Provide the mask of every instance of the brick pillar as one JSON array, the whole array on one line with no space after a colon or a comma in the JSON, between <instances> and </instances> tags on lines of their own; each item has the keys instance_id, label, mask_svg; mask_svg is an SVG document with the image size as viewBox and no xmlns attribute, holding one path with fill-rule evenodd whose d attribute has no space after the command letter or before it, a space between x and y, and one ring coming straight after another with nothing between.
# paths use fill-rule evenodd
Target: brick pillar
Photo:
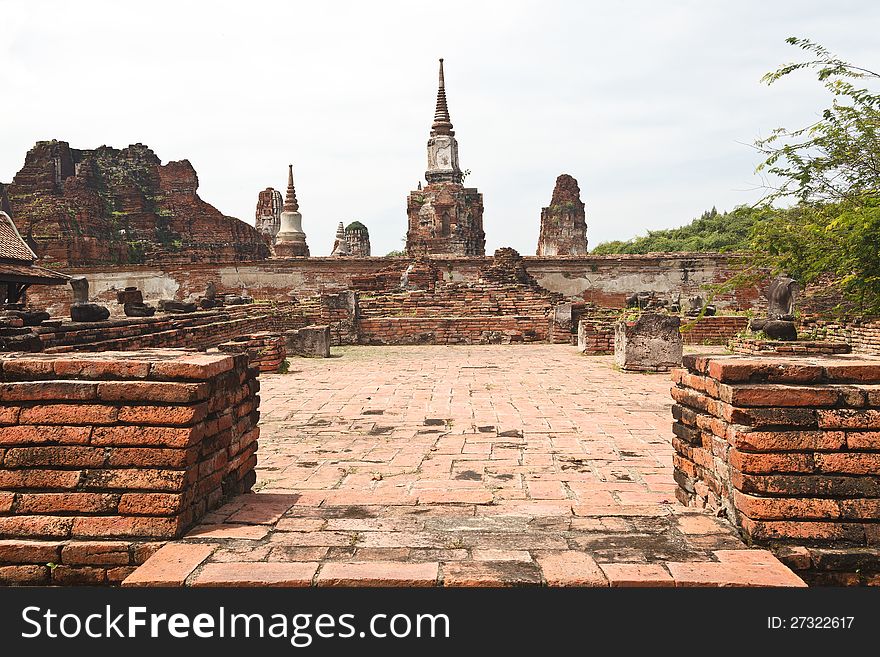
<instances>
[{"instance_id":1,"label":"brick pillar","mask_svg":"<svg viewBox=\"0 0 880 657\"><path fill-rule=\"evenodd\" d=\"M749 542L770 547L808 582L828 584L880 584L880 439L880 361L831 356L806 358L723 356L685 356L684 368L673 371L674 461L678 500L686 504L723 510Z\"/></svg>"},{"instance_id":2,"label":"brick pillar","mask_svg":"<svg viewBox=\"0 0 880 657\"><path fill-rule=\"evenodd\" d=\"M11 356L0 360L0 584L102 584L119 582L167 540L176 538L222 500L250 489L254 482L259 419L256 372L248 366L247 356L209 355L179 350L146 350L134 352L103 352L99 354Z\"/></svg>"}]
</instances>

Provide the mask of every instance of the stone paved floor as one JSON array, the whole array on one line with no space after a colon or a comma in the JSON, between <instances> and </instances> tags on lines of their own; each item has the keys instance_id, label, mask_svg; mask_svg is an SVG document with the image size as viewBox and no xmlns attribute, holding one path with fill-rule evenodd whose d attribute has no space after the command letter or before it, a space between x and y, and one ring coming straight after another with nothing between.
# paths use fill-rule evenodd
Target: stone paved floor
<instances>
[{"instance_id":1,"label":"stone paved floor","mask_svg":"<svg viewBox=\"0 0 880 657\"><path fill-rule=\"evenodd\" d=\"M183 540L165 546L131 577L126 585L430 585L459 586L552 585L803 585L800 580L766 551L746 549L729 524L706 513L679 506L673 494L669 376L658 374L624 374L613 369L610 357L584 357L565 345L519 345L515 346L341 348L325 360L294 359L287 375L263 375L257 494L241 496L209 516Z\"/></svg>"}]
</instances>

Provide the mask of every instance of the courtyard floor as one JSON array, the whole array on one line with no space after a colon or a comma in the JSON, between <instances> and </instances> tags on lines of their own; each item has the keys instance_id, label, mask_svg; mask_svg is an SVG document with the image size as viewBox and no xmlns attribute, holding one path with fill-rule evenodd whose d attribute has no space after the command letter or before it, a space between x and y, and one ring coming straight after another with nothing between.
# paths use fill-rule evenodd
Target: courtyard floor
<instances>
[{"instance_id":1,"label":"courtyard floor","mask_svg":"<svg viewBox=\"0 0 880 657\"><path fill-rule=\"evenodd\" d=\"M515 345L511 346L348 347L335 349L331 359L292 359L287 375L261 375L261 426L255 494L243 495L206 517L185 538L162 548L131 576L125 585L448 586L804 585L767 551L747 549L728 522L676 503L672 473L670 376L616 372L611 357L584 357L567 345Z\"/></svg>"}]
</instances>

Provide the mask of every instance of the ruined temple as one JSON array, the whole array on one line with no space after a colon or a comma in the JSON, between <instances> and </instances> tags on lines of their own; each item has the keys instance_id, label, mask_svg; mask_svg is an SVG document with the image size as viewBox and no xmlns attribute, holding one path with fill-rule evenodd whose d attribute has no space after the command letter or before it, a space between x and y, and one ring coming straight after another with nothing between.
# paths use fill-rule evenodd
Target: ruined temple
<instances>
[{"instance_id":1,"label":"ruined temple","mask_svg":"<svg viewBox=\"0 0 880 657\"><path fill-rule=\"evenodd\" d=\"M410 193L407 202L408 225L406 251L409 256L419 256L431 254L462 256L481 256L485 254L485 235L482 222L483 200L477 189L464 187L463 183L464 175L459 165L458 146L450 117L446 98L443 63L440 59L439 84L435 114L427 146L428 168L425 174L427 185Z\"/></svg>"},{"instance_id":2,"label":"ruined temple","mask_svg":"<svg viewBox=\"0 0 880 657\"><path fill-rule=\"evenodd\" d=\"M29 245L42 261L56 265L69 265L254 261L268 257L270 250L258 231L243 221L223 214L198 196L198 177L190 162L185 160L163 164L153 151L143 144L135 144L121 150L105 146L90 150L72 149L66 141L39 141L27 154L24 165L5 190L3 203Z\"/></svg>"},{"instance_id":3,"label":"ruined temple","mask_svg":"<svg viewBox=\"0 0 880 657\"><path fill-rule=\"evenodd\" d=\"M580 190L576 179L566 173L557 178L550 205L542 209L541 214L540 232L537 249L537 256L564 256L587 255L588 251L587 228L585 217L585 206L580 197Z\"/></svg>"},{"instance_id":4,"label":"ruined temple","mask_svg":"<svg viewBox=\"0 0 880 657\"><path fill-rule=\"evenodd\" d=\"M256 209L255 218L255 227L267 240L270 244L274 244L277 234L280 229L280 225L283 200L281 193L273 188L269 187L259 193Z\"/></svg>"},{"instance_id":5,"label":"ruined temple","mask_svg":"<svg viewBox=\"0 0 880 657\"><path fill-rule=\"evenodd\" d=\"M366 226L357 220L345 227L344 233L348 243L350 255L357 257L369 257L371 254L371 250L369 232Z\"/></svg>"}]
</instances>

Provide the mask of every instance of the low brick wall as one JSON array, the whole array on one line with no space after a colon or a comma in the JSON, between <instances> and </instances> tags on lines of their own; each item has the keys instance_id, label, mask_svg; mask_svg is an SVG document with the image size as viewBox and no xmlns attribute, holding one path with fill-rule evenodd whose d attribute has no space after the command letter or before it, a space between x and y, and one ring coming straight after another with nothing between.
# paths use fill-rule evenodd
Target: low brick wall
<instances>
[{"instance_id":1,"label":"low brick wall","mask_svg":"<svg viewBox=\"0 0 880 657\"><path fill-rule=\"evenodd\" d=\"M231 341L220 344L218 348L220 352L230 354L246 353L248 357L250 365L262 373L269 373L278 371L286 357L286 339L279 334L267 332L259 332L252 334L241 336Z\"/></svg>"},{"instance_id":2,"label":"low brick wall","mask_svg":"<svg viewBox=\"0 0 880 657\"><path fill-rule=\"evenodd\" d=\"M547 316L477 316L473 317L402 317L360 318L359 340L361 344L376 345L428 344L502 344L518 342L546 342L549 336L550 320Z\"/></svg>"},{"instance_id":3,"label":"low brick wall","mask_svg":"<svg viewBox=\"0 0 880 657\"><path fill-rule=\"evenodd\" d=\"M254 482L259 419L256 372L248 367L247 356L208 355L177 350L148 350L99 354L7 356L0 360L0 584L111 584L120 582L167 540L181 536L186 529L225 498L249 490Z\"/></svg>"},{"instance_id":4,"label":"low brick wall","mask_svg":"<svg viewBox=\"0 0 880 657\"><path fill-rule=\"evenodd\" d=\"M880 584L880 427L880 361L841 357L817 357L809 359L732 356L684 357L684 368L673 371L674 463L678 499L686 504L724 510L749 542L770 547L808 582L826 584Z\"/></svg>"},{"instance_id":5,"label":"low brick wall","mask_svg":"<svg viewBox=\"0 0 880 657\"><path fill-rule=\"evenodd\" d=\"M792 342L743 338L734 338L728 342L728 349L734 353L746 355L778 355L789 356L832 355L847 354L851 352L851 346L842 342L818 341L798 341Z\"/></svg>"},{"instance_id":6,"label":"low brick wall","mask_svg":"<svg viewBox=\"0 0 880 657\"><path fill-rule=\"evenodd\" d=\"M861 319L848 321L836 321L814 320L805 322L800 328L802 332L811 334L815 340L820 340L844 343L850 345L854 352L875 355L880 355L880 320L872 319Z\"/></svg>"},{"instance_id":7,"label":"low brick wall","mask_svg":"<svg viewBox=\"0 0 880 657\"><path fill-rule=\"evenodd\" d=\"M605 318L598 319L588 318L581 318L578 327L578 350L582 353L588 355L609 355L614 353L614 336L616 320Z\"/></svg>"},{"instance_id":8,"label":"low brick wall","mask_svg":"<svg viewBox=\"0 0 880 657\"><path fill-rule=\"evenodd\" d=\"M744 316L705 316L695 321L690 318L682 317L682 323L681 332L684 344L695 345L725 345L738 334L746 330L748 326L748 318Z\"/></svg>"}]
</instances>

